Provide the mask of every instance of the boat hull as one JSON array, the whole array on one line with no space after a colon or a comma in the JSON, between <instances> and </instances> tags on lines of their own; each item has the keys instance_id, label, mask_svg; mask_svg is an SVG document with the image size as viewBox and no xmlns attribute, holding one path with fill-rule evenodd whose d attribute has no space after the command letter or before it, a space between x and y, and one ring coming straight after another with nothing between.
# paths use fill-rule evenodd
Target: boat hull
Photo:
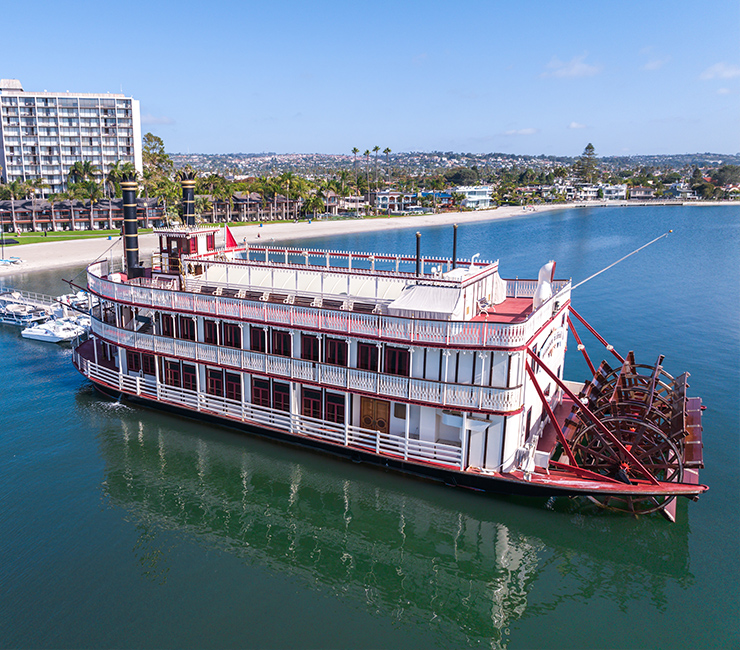
<instances>
[{"instance_id":1,"label":"boat hull","mask_svg":"<svg viewBox=\"0 0 740 650\"><path fill-rule=\"evenodd\" d=\"M102 395L115 400L123 400L149 408L248 433L254 435L329 454L356 462L360 462L454 487L465 488L480 492L531 497L613 495L643 497L651 495L670 495L694 498L707 488L701 485L691 485L683 483L663 483L658 486L642 483L630 485L608 481L598 481L582 479L569 473L511 473L464 471L431 463L416 462L394 456L377 454L358 447L341 445L275 428L198 411L178 405L120 391L113 387L90 378L95 387Z\"/></svg>"}]
</instances>

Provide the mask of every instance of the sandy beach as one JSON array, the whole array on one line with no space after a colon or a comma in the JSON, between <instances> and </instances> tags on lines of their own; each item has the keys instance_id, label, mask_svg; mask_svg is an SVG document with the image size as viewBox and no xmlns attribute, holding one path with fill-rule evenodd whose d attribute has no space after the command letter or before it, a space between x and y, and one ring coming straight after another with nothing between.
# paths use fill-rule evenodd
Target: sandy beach
<instances>
[{"instance_id":1,"label":"sandy beach","mask_svg":"<svg viewBox=\"0 0 740 650\"><path fill-rule=\"evenodd\" d=\"M598 207L631 205L627 202L602 202L559 204L529 207L525 210L519 206L505 206L490 210L420 215L412 216L338 220L316 220L293 223L275 223L265 222L261 228L258 223L230 228L239 245L245 241L251 244L278 243L282 241L303 238L309 239L340 234L370 232L386 230L421 228L432 225L459 224L471 223L518 217L577 207ZM0 266L0 277L17 273L62 267L87 265L100 258L121 257L123 253L122 237L110 239L102 238L39 243L6 247L5 254L24 260L19 264ZM152 234L139 234L140 256L146 260L158 245L156 236ZM695 205L723 205L716 202L703 202ZM223 244L223 235L217 237L217 244ZM630 207L640 207L633 203Z\"/></svg>"},{"instance_id":2,"label":"sandy beach","mask_svg":"<svg viewBox=\"0 0 740 650\"><path fill-rule=\"evenodd\" d=\"M293 223L266 223L261 227L257 224L231 227L232 233L239 244L245 242L256 244L272 243L300 238L314 238L333 235L397 229L421 228L434 225L473 223L522 216L532 216L532 207L525 210L518 206L505 206L492 210L421 215L398 217L338 220L316 220ZM102 237L98 239L85 239L20 245L6 248L6 257L17 257L24 261L19 264L0 266L0 276L45 269L87 265L100 258L121 257L123 253L122 237L110 239ZM154 234L139 234L140 256L146 260L158 245L157 238ZM551 206L538 206L535 211L540 213L574 206L559 204ZM222 243L219 236L217 244Z\"/></svg>"}]
</instances>

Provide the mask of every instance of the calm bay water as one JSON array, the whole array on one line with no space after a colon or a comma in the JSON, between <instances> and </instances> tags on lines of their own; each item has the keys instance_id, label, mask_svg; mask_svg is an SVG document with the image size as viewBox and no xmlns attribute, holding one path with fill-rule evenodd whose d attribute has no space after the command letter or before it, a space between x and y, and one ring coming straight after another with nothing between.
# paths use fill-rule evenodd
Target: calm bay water
<instances>
[{"instance_id":1,"label":"calm bay water","mask_svg":"<svg viewBox=\"0 0 740 650\"><path fill-rule=\"evenodd\" d=\"M639 362L652 363L663 353L668 373L691 372L691 393L705 400L703 480L712 489L697 503L680 502L676 525L657 517L636 520L594 511L570 500L529 500L483 496L438 486L151 411L112 403L99 397L71 365L70 350L22 339L16 329L0 327L0 369L3 391L0 413L0 647L225 648L319 647L728 648L740 646L738 523L740 352L740 207L583 208L489 223L459 226L459 256L501 260L502 276L534 277L548 259L557 260L557 276L581 280L670 228L675 233L574 291L573 306L622 352L634 348ZM312 247L412 253L416 244L413 229L303 242ZM62 293L77 269L11 277L5 283L46 293ZM451 226L424 228L421 254L451 254ZM582 379L587 372L571 338L566 377Z\"/></svg>"}]
</instances>

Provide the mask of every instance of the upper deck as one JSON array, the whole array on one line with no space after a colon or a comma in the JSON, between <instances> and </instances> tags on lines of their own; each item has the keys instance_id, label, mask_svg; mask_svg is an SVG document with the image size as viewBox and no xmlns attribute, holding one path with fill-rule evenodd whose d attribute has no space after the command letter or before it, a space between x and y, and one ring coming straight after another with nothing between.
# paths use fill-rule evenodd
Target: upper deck
<instances>
[{"instance_id":1,"label":"upper deck","mask_svg":"<svg viewBox=\"0 0 740 650\"><path fill-rule=\"evenodd\" d=\"M502 279L498 273L498 262L440 259L340 251L324 251L258 246L210 249L200 254L183 253L175 258L164 253L154 257L152 272L143 278L128 279L124 275L111 273L106 263L97 263L88 269L88 285L95 294L133 306L297 328L398 341L407 344L458 347L500 347L509 349L524 346L570 298L570 280L557 280L552 283L554 297L535 311L532 302L538 280Z\"/></svg>"},{"instance_id":2,"label":"upper deck","mask_svg":"<svg viewBox=\"0 0 740 650\"><path fill-rule=\"evenodd\" d=\"M205 249L194 240L207 233L212 242L213 230L196 229L160 230L161 252L154 260L153 276L178 274L180 288L190 292L246 298L265 302L435 320L467 321L477 319L497 323L524 322L532 313L532 297L537 284L535 280L515 281L511 286L498 275L498 261L460 260L437 257L418 257L345 251L317 250L248 245L216 248L212 243ZM565 279L553 282L553 290L556 294L569 283Z\"/></svg>"}]
</instances>

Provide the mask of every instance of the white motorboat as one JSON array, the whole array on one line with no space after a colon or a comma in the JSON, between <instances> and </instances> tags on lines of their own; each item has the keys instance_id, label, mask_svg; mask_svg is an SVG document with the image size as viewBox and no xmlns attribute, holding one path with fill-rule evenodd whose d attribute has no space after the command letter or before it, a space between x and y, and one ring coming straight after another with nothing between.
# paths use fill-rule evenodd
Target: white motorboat
<instances>
[{"instance_id":1,"label":"white motorboat","mask_svg":"<svg viewBox=\"0 0 740 650\"><path fill-rule=\"evenodd\" d=\"M21 333L22 337L29 339L56 343L61 342L71 341L79 337L83 336L87 333L84 327L66 319L53 319L43 323L37 324L33 326L25 328Z\"/></svg>"}]
</instances>

